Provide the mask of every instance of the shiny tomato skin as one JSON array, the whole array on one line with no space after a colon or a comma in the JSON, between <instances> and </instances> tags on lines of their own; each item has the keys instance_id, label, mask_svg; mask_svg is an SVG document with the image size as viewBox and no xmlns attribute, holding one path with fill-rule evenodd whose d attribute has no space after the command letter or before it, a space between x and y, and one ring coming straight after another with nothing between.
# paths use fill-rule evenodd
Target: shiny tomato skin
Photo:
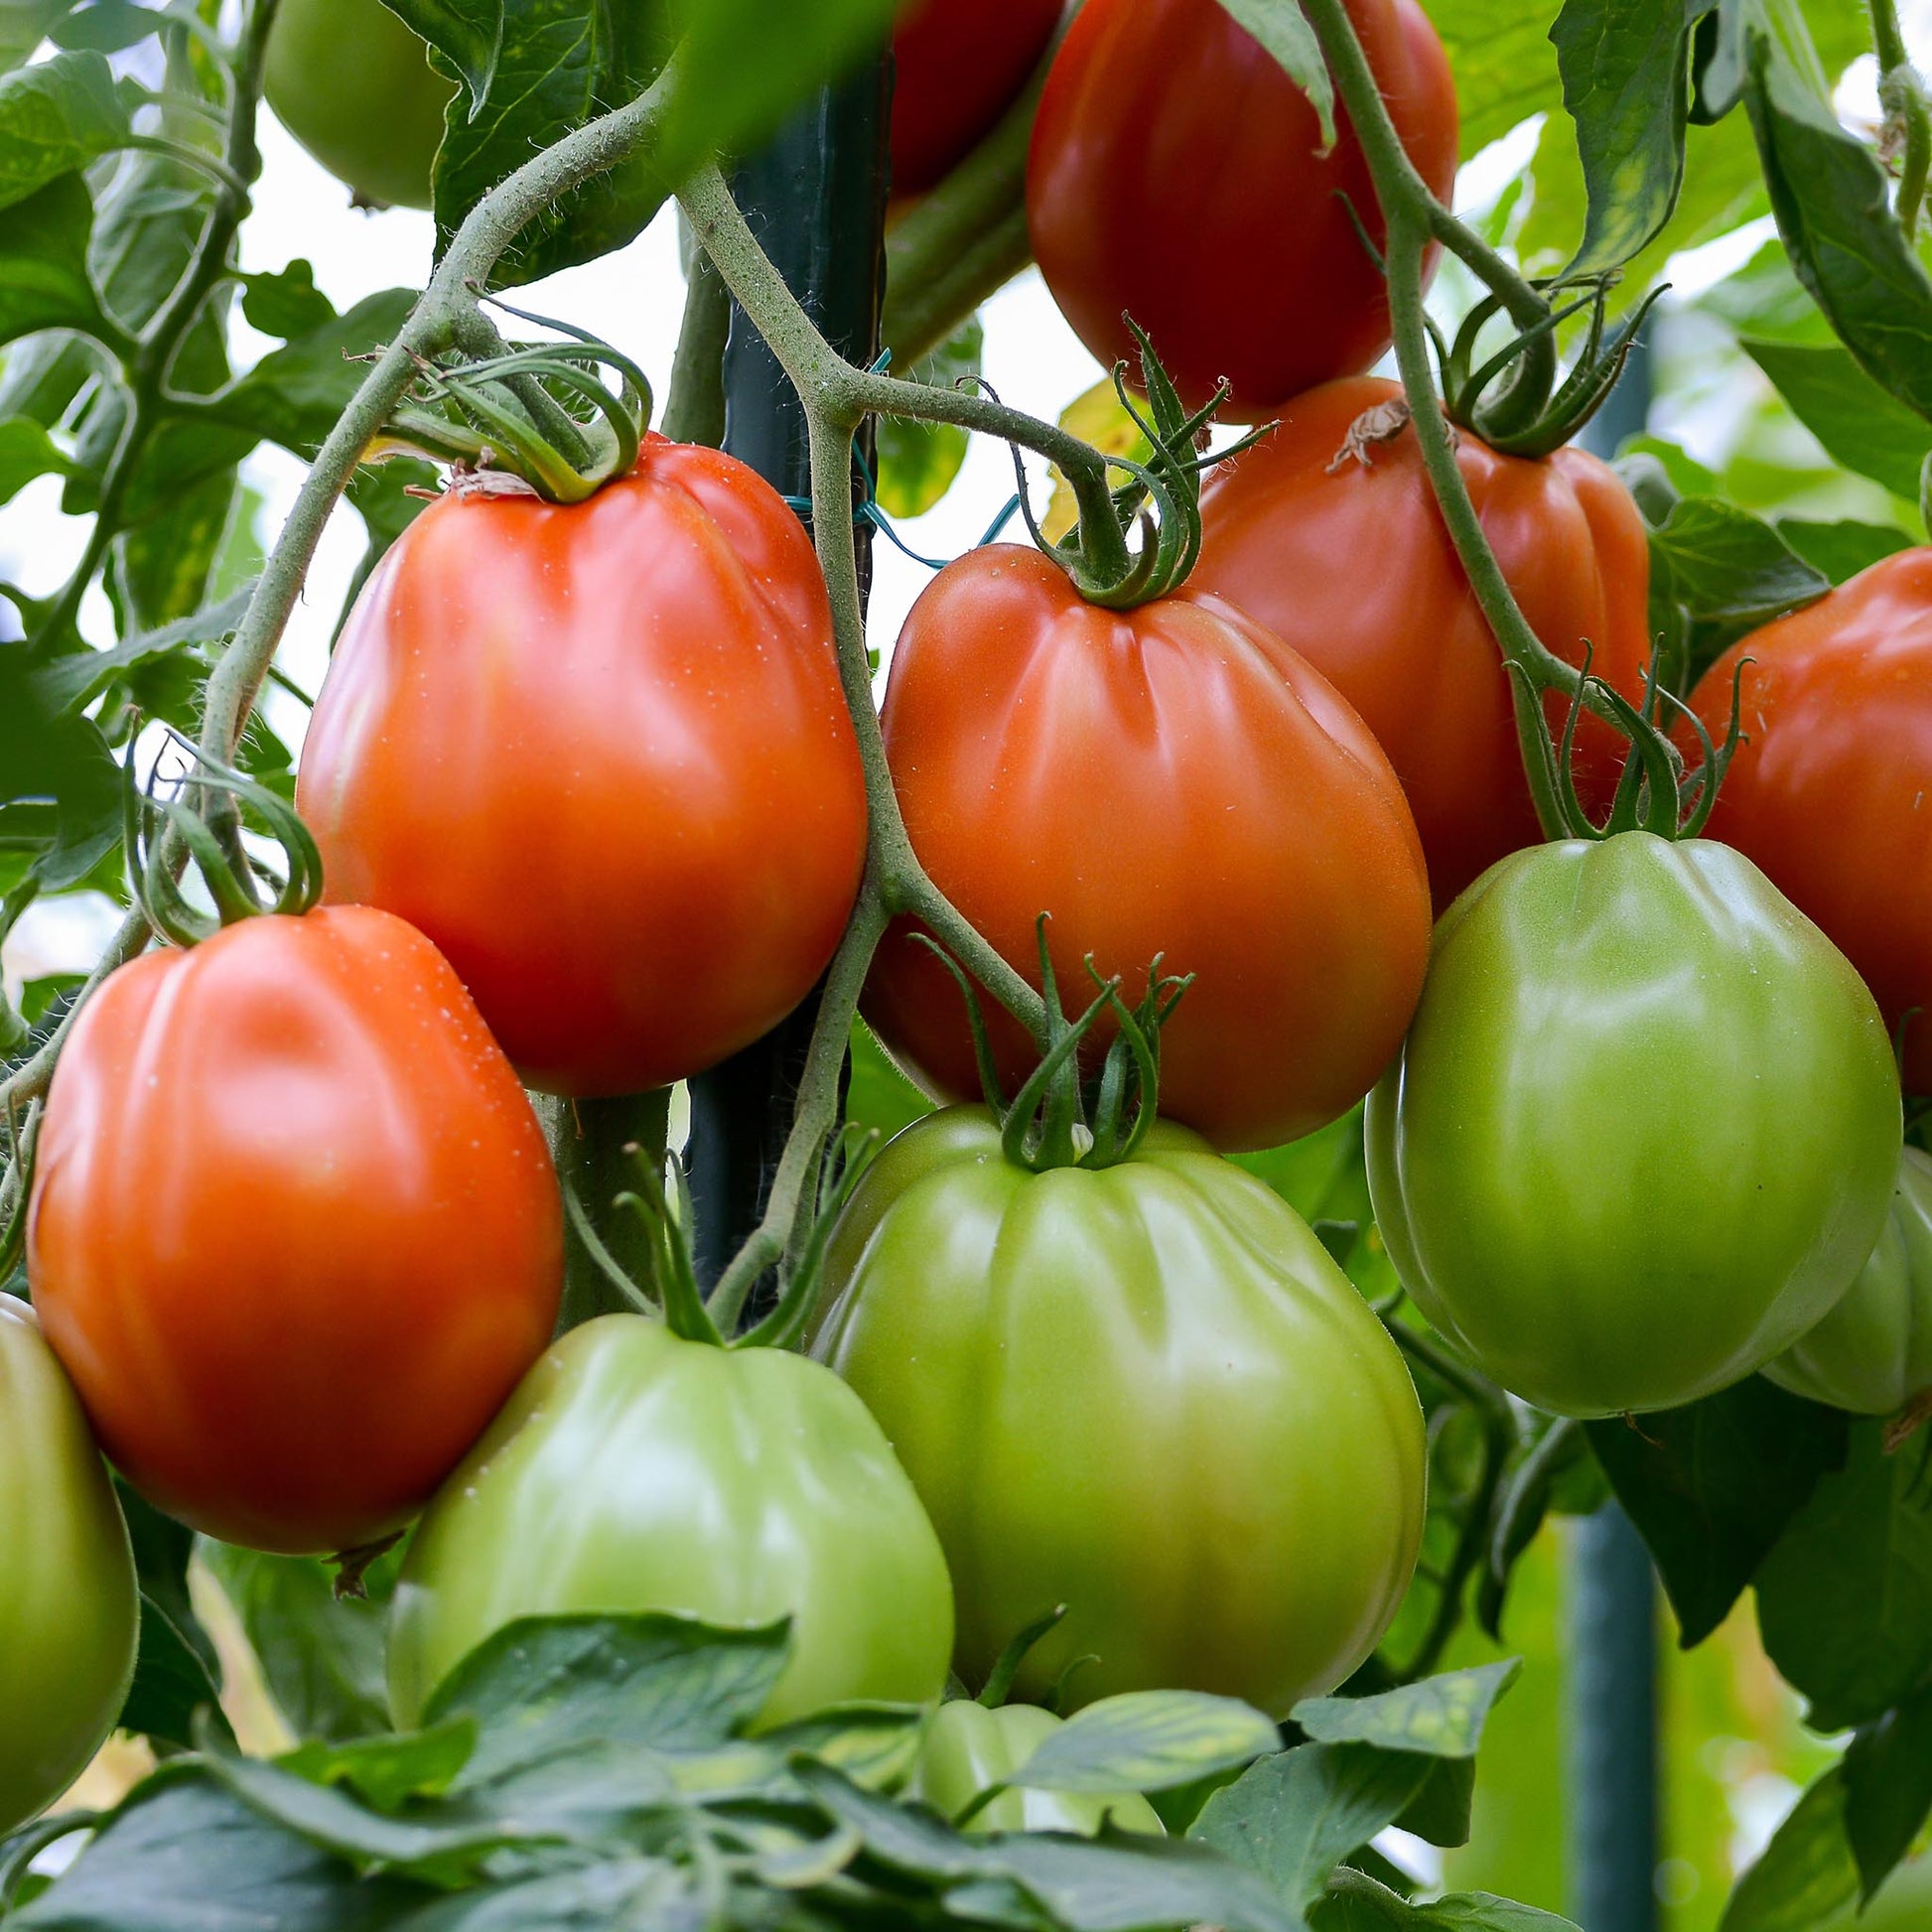
<instances>
[{"instance_id":1,"label":"shiny tomato skin","mask_svg":"<svg viewBox=\"0 0 1932 1932\"><path fill-rule=\"evenodd\" d=\"M1346 1111L1396 1048L1420 988L1429 945L1429 895L1414 828L1393 773L1366 729L1322 677L1261 626L1220 602L1185 593L1117 614L1086 604L1052 562L1026 546L989 546L941 571L908 616L894 657L883 716L887 752L912 845L932 879L1017 969L1038 983L1035 918L1044 909L1056 975L1071 1009L1091 998L1086 955L1137 1000L1157 952L1169 973L1198 975L1162 1036L1161 1111L1230 1150L1279 1145ZM888 934L869 978L866 1011L882 1038L941 1092L959 1099L980 1090L963 1002L942 965L901 927ZM1009 1093L1038 1057L1019 1028L995 1008L987 1014Z\"/></svg>"},{"instance_id":2,"label":"shiny tomato skin","mask_svg":"<svg viewBox=\"0 0 1932 1932\"><path fill-rule=\"evenodd\" d=\"M1061 15L1062 0L913 0L900 15L893 41L896 73L891 124L892 187L895 194L916 194L934 186L980 142L1013 102L1045 53Z\"/></svg>"},{"instance_id":3,"label":"shiny tomato skin","mask_svg":"<svg viewBox=\"0 0 1932 1932\"><path fill-rule=\"evenodd\" d=\"M991 1710L970 1699L954 1698L942 1704L929 1721L909 1793L950 1818L958 1816L981 1792L1020 1769L1064 1721L1036 1705L1009 1704ZM1116 1830L1163 1836L1165 1828L1147 1798L1136 1791L1102 1794L1018 1787L1006 1790L975 1812L966 1829L973 1833L1046 1831L1096 1837L1108 1823Z\"/></svg>"},{"instance_id":4,"label":"shiny tomato skin","mask_svg":"<svg viewBox=\"0 0 1932 1932\"><path fill-rule=\"evenodd\" d=\"M1900 1412L1932 1390L1932 1158L1909 1144L1904 1149L1892 1208L1872 1253L1848 1292L1818 1325L1763 1369L1769 1379L1799 1395L1859 1414L1889 1416Z\"/></svg>"},{"instance_id":5,"label":"shiny tomato skin","mask_svg":"<svg viewBox=\"0 0 1932 1932\"><path fill-rule=\"evenodd\" d=\"M427 45L379 0L281 0L267 42L263 89L279 121L318 162L367 203L428 209L432 202L432 166L444 132L444 113L457 85L429 68Z\"/></svg>"},{"instance_id":6,"label":"shiny tomato skin","mask_svg":"<svg viewBox=\"0 0 1932 1932\"><path fill-rule=\"evenodd\" d=\"M1374 1216L1401 1280L1423 1313L1506 1389L1551 1412L1585 1418L1677 1407L1741 1381L1817 1323L1849 1289L1882 1228L1897 1174L1901 1125L1898 1085L1877 1008L1848 962L1743 855L1711 840L1668 841L1638 830L1605 840L1551 843L1509 855L1464 894L1439 923L1429 981L1403 1050L1369 1099L1363 1128Z\"/></svg>"},{"instance_id":7,"label":"shiny tomato skin","mask_svg":"<svg viewBox=\"0 0 1932 1932\"><path fill-rule=\"evenodd\" d=\"M65 1792L104 1740L120 1715L135 1663L139 1610L133 1560L121 1509L72 1388L44 1339L34 1311L14 1297L0 1296L0 1835L24 1823Z\"/></svg>"},{"instance_id":8,"label":"shiny tomato skin","mask_svg":"<svg viewBox=\"0 0 1932 1932\"><path fill-rule=\"evenodd\" d=\"M1824 929L1865 977L1890 1027L1903 1030L1905 1086L1915 1093L1932 1092L1932 545L1884 558L1811 606L1745 636L1707 670L1692 698L1693 707L1720 741L1729 717L1733 674L1743 660L1740 720L1745 736L1720 791L1710 831L1747 853L1794 902Z\"/></svg>"},{"instance_id":9,"label":"shiny tomato skin","mask_svg":"<svg viewBox=\"0 0 1932 1932\"><path fill-rule=\"evenodd\" d=\"M1225 416L1260 421L1301 390L1369 368L1390 345L1385 284L1349 213L1350 206L1379 246L1384 232L1365 159L1337 102L1335 147L1323 157L1315 110L1270 55L1214 0L1088 0L1055 53L1035 126L1028 166L1027 199L1033 249L1048 288L1077 335L1103 363L1139 362L1123 310L1145 330L1184 398L1201 405L1224 376L1233 385ZM1410 157L1438 196L1449 199L1457 157L1456 108L1447 55L1416 0L1348 0L1348 9Z\"/></svg>"},{"instance_id":10,"label":"shiny tomato skin","mask_svg":"<svg viewBox=\"0 0 1932 1932\"><path fill-rule=\"evenodd\" d=\"M1203 549L1191 582L1241 607L1311 660L1358 711L1392 761L1415 815L1439 911L1494 861L1540 837L1520 759L1508 674L1435 503L1413 429L1340 457L1349 430L1366 412L1401 401L1399 383L1367 377L1329 383L1292 401L1263 443L1211 472L1203 499ZM1500 454L1466 431L1458 433L1458 462L1489 542L1530 624L1554 652L1581 665L1587 640L1592 671L1640 701L1649 649L1647 533L1640 512L1613 470L1589 453L1568 447L1535 462ZM1596 814L1607 808L1621 767L1622 740L1588 713L1579 721L1574 768L1585 804ZM1552 698L1550 720L1561 731L1566 709Z\"/></svg>"},{"instance_id":11,"label":"shiny tomato skin","mask_svg":"<svg viewBox=\"0 0 1932 1932\"><path fill-rule=\"evenodd\" d=\"M423 514L385 555L345 625L304 745L297 801L321 845L331 898L383 905L420 927L449 957L527 1085L572 1096L631 1092L668 1084L713 1064L773 1027L810 989L832 956L856 896L867 838L863 772L838 677L828 601L809 538L775 490L730 456L650 438L635 472L571 508L517 496L449 494Z\"/></svg>"},{"instance_id":12,"label":"shiny tomato skin","mask_svg":"<svg viewBox=\"0 0 1932 1932\"><path fill-rule=\"evenodd\" d=\"M561 1211L549 1156L533 1111L455 974L418 931L374 907L325 907L301 917L248 918L191 949L151 952L113 974L83 1007L54 1076L41 1137L28 1233L28 1270L38 1312L109 1458L143 1493L179 1519L226 1541L286 1553L326 1553L370 1543L406 1524L482 1430L551 1334L561 1289Z\"/></svg>"},{"instance_id":13,"label":"shiny tomato skin","mask_svg":"<svg viewBox=\"0 0 1932 1932\"><path fill-rule=\"evenodd\" d=\"M1307 1224L1277 1195L1182 1127L1157 1120L1135 1158L1100 1171L1062 1168L1036 1174L1004 1159L1000 1130L983 1107L951 1107L913 1123L884 1148L854 1193L829 1244L815 1353L848 1380L877 1417L923 1500L950 1564L958 1614L955 1667L967 1683L981 1683L1018 1631L1058 1602L1068 1614L1031 1649L1016 1679L1019 1696L1042 1700L1077 1657L1096 1657L1066 1682L1071 1707L1125 1691L1182 1688L1234 1696L1281 1716L1301 1697L1333 1688L1371 1652L1396 1612L1414 1570L1424 1517L1426 1449L1422 1412L1400 1350Z\"/></svg>"},{"instance_id":14,"label":"shiny tomato skin","mask_svg":"<svg viewBox=\"0 0 1932 1932\"><path fill-rule=\"evenodd\" d=\"M625 1312L577 1326L543 1355L425 1514L399 1578L388 1648L390 1699L398 1725L410 1728L455 1664L502 1625L532 1614L668 1612L736 1628L792 1618L792 1653L759 1719L770 1725L845 1702L933 1703L943 1690L953 1630L951 1587L933 1529L881 1428L849 1387L820 1365L782 1348L726 1348L676 1337L659 1320Z\"/></svg>"}]
</instances>

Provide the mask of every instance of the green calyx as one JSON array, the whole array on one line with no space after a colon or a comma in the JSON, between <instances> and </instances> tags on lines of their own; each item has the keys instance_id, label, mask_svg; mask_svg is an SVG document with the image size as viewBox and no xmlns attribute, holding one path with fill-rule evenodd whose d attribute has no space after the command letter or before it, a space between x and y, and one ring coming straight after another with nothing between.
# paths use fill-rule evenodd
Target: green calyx
<instances>
[{"instance_id":1,"label":"green calyx","mask_svg":"<svg viewBox=\"0 0 1932 1932\"><path fill-rule=\"evenodd\" d=\"M372 447L373 456L406 450L455 465L475 487L527 491L555 504L579 503L634 467L653 404L649 382L639 367L620 351L568 324L511 309L513 314L573 337L576 344L517 345L478 360L416 358L417 378ZM605 365L617 371L621 382L616 392L598 374Z\"/></svg>"},{"instance_id":2,"label":"green calyx","mask_svg":"<svg viewBox=\"0 0 1932 1932\"><path fill-rule=\"evenodd\" d=\"M1082 1014L1070 1022L1064 1012L1046 941L1047 913L1041 912L1036 925L1046 1030L1046 1054L1010 1103L1005 1097L976 990L958 963L932 940L925 940L958 983L964 997L986 1103L1001 1123L1005 1158L1035 1173L1068 1166L1098 1171L1133 1159L1157 1116L1160 1033L1193 978L1162 975L1159 955L1150 965L1147 992L1134 1010L1121 997L1119 976L1103 980L1088 957L1087 969L1099 992ZM1119 1028L1094 1080L1082 1084L1079 1050L1104 1013L1113 1015Z\"/></svg>"},{"instance_id":3,"label":"green calyx","mask_svg":"<svg viewBox=\"0 0 1932 1932\"><path fill-rule=\"evenodd\" d=\"M266 913L301 915L319 902L323 886L322 859L313 837L288 801L170 730L168 738L192 762L164 797L157 764L144 791L135 778L136 734L130 734L124 767L123 820L125 862L131 895L157 933L179 946L192 946L241 919ZM196 866L214 908L211 914L193 905L182 892L174 867L157 856L156 842L164 826L179 839ZM256 828L273 840L284 858L280 869L249 852L241 833Z\"/></svg>"},{"instance_id":4,"label":"green calyx","mask_svg":"<svg viewBox=\"0 0 1932 1932\"><path fill-rule=\"evenodd\" d=\"M1474 360L1481 332L1507 306L1503 295L1492 292L1470 310L1450 343L1429 322L1438 354L1446 414L1501 453L1527 458L1544 457L1574 438L1610 394L1650 308L1665 291L1660 285L1614 328L1607 324L1607 303L1614 276L1593 277L1583 296L1550 310L1478 365ZM1557 332L1564 323L1588 310L1589 332L1567 376L1558 383ZM1559 293L1555 284L1538 286L1547 294Z\"/></svg>"},{"instance_id":5,"label":"green calyx","mask_svg":"<svg viewBox=\"0 0 1932 1932\"><path fill-rule=\"evenodd\" d=\"M1266 435L1273 425L1263 425L1227 449L1209 454L1203 448L1208 426L1229 392L1223 383L1200 411L1187 412L1144 331L1126 316L1139 349L1147 407L1144 412L1127 385L1125 361L1115 365L1112 374L1121 405L1146 438L1152 452L1145 462L1109 455L1105 465L1127 472L1127 482L1108 492L1105 515L1083 503L1082 519L1063 540L1046 539L1031 509L1019 450L1014 450L1020 504L1035 544L1063 568L1084 600L1104 608L1128 609L1173 593L1184 582L1198 558L1202 537L1200 502L1202 473Z\"/></svg>"},{"instance_id":6,"label":"green calyx","mask_svg":"<svg viewBox=\"0 0 1932 1932\"><path fill-rule=\"evenodd\" d=\"M879 1144L879 1134L850 1125L831 1139L820 1165L818 1192L806 1241L781 1278L772 1310L739 1336L724 1333L698 1282L690 1244L695 1215L684 1164L674 1155L664 1157L633 1144L625 1148L637 1184L616 1196L614 1204L639 1217L646 1235L646 1282L638 1284L609 1251L568 1185L564 1189L566 1212L597 1266L638 1311L659 1318L681 1339L727 1348L792 1347L803 1333L816 1301L823 1260L832 1230ZM666 1170L673 1178L674 1195L666 1183Z\"/></svg>"},{"instance_id":7,"label":"green calyx","mask_svg":"<svg viewBox=\"0 0 1932 1932\"><path fill-rule=\"evenodd\" d=\"M1564 836L1597 841L1639 829L1671 841L1700 836L1716 804L1719 788L1741 739L1740 688L1744 659L1733 674L1730 713L1723 743L1716 743L1700 718L1660 684L1654 651L1640 708L1588 670L1587 651L1583 676L1572 699L1559 741L1552 743L1535 690L1519 664L1509 663L1518 703L1536 708L1536 729L1524 736L1543 766L1541 776L1555 800ZM1600 826L1590 819L1580 798L1572 771L1576 731L1585 703L1600 701L1611 715L1611 721L1630 743L1610 811ZM1696 734L1702 756L1690 766L1658 721L1664 704L1683 716Z\"/></svg>"}]
</instances>

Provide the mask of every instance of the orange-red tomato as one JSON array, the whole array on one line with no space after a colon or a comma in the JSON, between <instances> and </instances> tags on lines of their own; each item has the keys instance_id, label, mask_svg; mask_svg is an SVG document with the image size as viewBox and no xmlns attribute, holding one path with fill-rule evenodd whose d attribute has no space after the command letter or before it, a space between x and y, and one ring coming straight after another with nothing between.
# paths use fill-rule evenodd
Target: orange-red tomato
<instances>
[{"instance_id":1,"label":"orange-red tomato","mask_svg":"<svg viewBox=\"0 0 1932 1932\"><path fill-rule=\"evenodd\" d=\"M1026 197L1034 251L1047 285L1075 332L1104 363L1136 355L1123 310L1145 329L1184 397L1201 404L1223 376L1233 385L1227 416L1255 421L1313 384L1369 368L1391 342L1385 283L1355 224L1357 217L1379 246L1385 230L1364 157L1338 104L1334 148L1321 154L1318 117L1299 86L1215 0L1088 0L1055 55L1033 132ZM1348 0L1348 10L1402 140L1424 179L1447 201L1458 156L1456 107L1447 55L1416 0Z\"/></svg>"},{"instance_id":2,"label":"orange-red tomato","mask_svg":"<svg viewBox=\"0 0 1932 1932\"><path fill-rule=\"evenodd\" d=\"M302 758L297 800L322 849L331 899L382 905L415 923L445 952L528 1084L569 1095L628 1092L665 1084L709 1066L771 1028L807 993L830 959L853 905L865 854L864 773L838 680L828 602L809 538L777 493L734 458L650 437L634 473L570 508L523 496L450 494L423 514L391 549L357 601L321 693Z\"/></svg>"},{"instance_id":3,"label":"orange-red tomato","mask_svg":"<svg viewBox=\"0 0 1932 1932\"><path fill-rule=\"evenodd\" d=\"M894 656L883 721L895 782L913 848L937 886L1011 963L1036 981L1035 917L1047 910L1054 971L1074 1011L1091 996L1086 955L1137 1000L1157 951L1167 972L1197 975L1163 1036L1161 1110L1227 1149L1269 1147L1314 1129L1359 1099L1398 1045L1419 994L1431 936L1428 887L1412 819L1386 758L1334 687L1275 636L1225 603L1187 592L1120 613L1085 604L1063 573L1036 550L1011 545L975 549L941 572L911 611ZM888 935L871 975L866 1009L885 1040L945 1094L972 1094L978 1085L961 997L941 965L902 929ZM1009 1091L1036 1058L1018 1026L990 1012Z\"/></svg>"},{"instance_id":4,"label":"orange-red tomato","mask_svg":"<svg viewBox=\"0 0 1932 1932\"><path fill-rule=\"evenodd\" d=\"M111 1461L160 1506L209 1535L273 1551L325 1552L366 1544L404 1525L458 1461L549 1340L562 1285L561 1211L548 1153L528 1101L455 974L420 932L375 908L344 907L244 920L192 949L151 952L115 972L82 1008L56 1071L41 1132L28 1231L28 1270L36 1311Z\"/></svg>"},{"instance_id":5,"label":"orange-red tomato","mask_svg":"<svg viewBox=\"0 0 1932 1932\"><path fill-rule=\"evenodd\" d=\"M1348 431L1367 411L1401 399L1398 383L1362 377L1326 385L1296 400L1264 443L1212 472L1203 498L1204 545L1192 582L1235 603L1278 632L1330 679L1361 715L1394 764L1415 814L1439 910L1494 861L1540 837L1518 752L1508 674L1437 508L1412 429L1341 458ZM1606 464L1575 448L1533 462L1500 454L1461 431L1458 460L1486 535L1529 622L1551 650L1580 665L1588 640L1592 669L1632 699L1641 698L1648 653L1648 548L1643 520L1627 490ZM1580 720L1574 767L1586 806L1607 808L1625 746L1610 727L1587 714ZM1560 730L1566 707L1551 699L1550 720Z\"/></svg>"},{"instance_id":6,"label":"orange-red tomato","mask_svg":"<svg viewBox=\"0 0 1932 1932\"><path fill-rule=\"evenodd\" d=\"M1697 686L1692 705L1720 741L1729 718L1733 674L1741 662L1741 744L1721 789L1709 832L1744 852L1852 959L1895 1030L1903 1025L1905 1086L1932 1093L1932 547L1918 547L1883 559L1810 607L1749 634L1717 660Z\"/></svg>"},{"instance_id":7,"label":"orange-red tomato","mask_svg":"<svg viewBox=\"0 0 1932 1932\"><path fill-rule=\"evenodd\" d=\"M892 185L895 193L916 194L935 185L989 132L1016 97L1046 51L1060 16L1061 0L913 0L898 20L893 43L896 70L891 129Z\"/></svg>"}]
</instances>

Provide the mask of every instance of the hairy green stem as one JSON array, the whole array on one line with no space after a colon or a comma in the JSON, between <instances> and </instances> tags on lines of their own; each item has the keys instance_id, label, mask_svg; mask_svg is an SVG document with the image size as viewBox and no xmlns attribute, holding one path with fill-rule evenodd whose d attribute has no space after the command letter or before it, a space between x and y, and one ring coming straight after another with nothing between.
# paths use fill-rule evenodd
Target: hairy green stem
<instances>
[{"instance_id":1,"label":"hairy green stem","mask_svg":"<svg viewBox=\"0 0 1932 1932\"><path fill-rule=\"evenodd\" d=\"M1928 103L1926 84L1914 67L1898 21L1896 0L1868 0L1879 72L1879 94L1887 116L1887 128L1898 131L1900 173L1895 205L1896 217L1908 244L1915 240L1932 161L1932 104Z\"/></svg>"},{"instance_id":2,"label":"hairy green stem","mask_svg":"<svg viewBox=\"0 0 1932 1932\"><path fill-rule=\"evenodd\" d=\"M662 421L662 432L672 440L717 448L723 445L726 423L723 363L730 331L731 294L703 249L694 249L688 266L686 298Z\"/></svg>"}]
</instances>

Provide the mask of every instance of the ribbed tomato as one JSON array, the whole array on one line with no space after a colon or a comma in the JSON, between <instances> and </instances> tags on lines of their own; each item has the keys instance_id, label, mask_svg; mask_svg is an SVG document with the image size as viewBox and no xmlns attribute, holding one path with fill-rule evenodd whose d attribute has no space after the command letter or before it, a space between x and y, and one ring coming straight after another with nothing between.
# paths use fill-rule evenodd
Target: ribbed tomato
<instances>
[{"instance_id":1,"label":"ribbed tomato","mask_svg":"<svg viewBox=\"0 0 1932 1932\"><path fill-rule=\"evenodd\" d=\"M373 907L326 907L301 916L247 918L189 950L154 951L116 971L82 1008L54 1075L40 1141L28 1231L28 1267L37 1312L110 1459L163 1509L220 1539L273 1551L324 1553L368 1543L404 1525L459 1459L550 1338L562 1283L561 1210L547 1149L528 1101L450 966L406 923Z\"/></svg>"},{"instance_id":2,"label":"ribbed tomato","mask_svg":"<svg viewBox=\"0 0 1932 1932\"><path fill-rule=\"evenodd\" d=\"M1216 0L1088 0L1054 56L1035 123L1028 166L1027 201L1033 248L1050 292L1081 339L1101 361L1136 360L1123 310L1145 329L1184 398L1200 404L1224 376L1233 384L1227 415L1257 421L1306 388L1368 368L1390 345L1390 324L1382 273L1356 226L1358 219L1379 246L1384 228L1365 159L1338 105L1334 147L1323 155L1317 115L1299 86ZM1348 0L1348 11L1410 158L1439 197L1449 198L1457 155L1457 111L1446 53L1416 0Z\"/></svg>"},{"instance_id":3,"label":"ribbed tomato","mask_svg":"<svg viewBox=\"0 0 1932 1932\"><path fill-rule=\"evenodd\" d=\"M1275 630L1335 684L1376 736L1402 782L1418 824L1439 911L1495 860L1539 837L1518 749L1508 673L1438 510L1412 428L1344 455L1350 430L1367 412L1399 402L1401 385L1376 377L1329 383L1294 401L1262 444L1212 471L1202 500L1204 543L1192 582L1233 602ZM1632 699L1640 699L1649 650L1647 535L1640 511L1612 470L1594 456L1570 447L1535 461L1500 454L1466 431L1458 433L1458 462L1491 547L1529 622L1552 651L1581 665L1587 640L1592 670ZM1579 722L1574 769L1587 807L1607 808L1625 745L1607 724L1587 713ZM1549 715L1560 730L1565 708L1553 697Z\"/></svg>"},{"instance_id":4,"label":"ribbed tomato","mask_svg":"<svg viewBox=\"0 0 1932 1932\"><path fill-rule=\"evenodd\" d=\"M991 7L974 0L913 0L898 20L893 43L896 70L891 129L892 185L895 193L918 193L935 185L989 132L1021 90L1045 52L1061 14L1061 0L1003 0Z\"/></svg>"},{"instance_id":5,"label":"ribbed tomato","mask_svg":"<svg viewBox=\"0 0 1932 1932\"><path fill-rule=\"evenodd\" d=\"M1156 953L1168 972L1197 976L1162 1037L1161 1111L1226 1149L1272 1146L1323 1125L1361 1097L1396 1048L1422 987L1431 918L1422 853L1395 775L1361 720L1309 663L1228 604L1189 591L1119 612L1086 604L1059 567L1031 547L975 549L941 572L910 612L895 652L883 717L887 749L911 843L933 881L1019 971L1037 976L1036 916L1046 910L1053 967L1072 1005L1088 997L1087 955L1138 999ZM945 1094L970 1097L979 1087L963 1003L944 967L902 929L888 934L870 979L866 1009L882 1038ZM1009 1092L1037 1059L1018 1025L989 1013Z\"/></svg>"},{"instance_id":6,"label":"ribbed tomato","mask_svg":"<svg viewBox=\"0 0 1932 1932\"><path fill-rule=\"evenodd\" d=\"M1741 720L1745 736L1723 785L1709 830L1746 853L1839 945L1865 978L1892 1029L1903 1029L1905 1085L1914 1092L1932 1092L1932 546L1902 551L1872 566L1814 605L1747 635L1714 664L1698 685L1692 705L1719 736L1729 716L1733 673L1742 663Z\"/></svg>"},{"instance_id":7,"label":"ribbed tomato","mask_svg":"<svg viewBox=\"0 0 1932 1932\"><path fill-rule=\"evenodd\" d=\"M828 601L810 541L784 500L742 462L652 436L632 474L568 508L527 496L450 493L415 521L369 580L345 629L304 745L297 800L322 849L331 898L382 905L415 923L445 952L528 1084L577 1096L645 1090L702 1070L768 1030L808 992L834 952L856 895L867 838L863 772L838 677Z\"/></svg>"}]
</instances>

